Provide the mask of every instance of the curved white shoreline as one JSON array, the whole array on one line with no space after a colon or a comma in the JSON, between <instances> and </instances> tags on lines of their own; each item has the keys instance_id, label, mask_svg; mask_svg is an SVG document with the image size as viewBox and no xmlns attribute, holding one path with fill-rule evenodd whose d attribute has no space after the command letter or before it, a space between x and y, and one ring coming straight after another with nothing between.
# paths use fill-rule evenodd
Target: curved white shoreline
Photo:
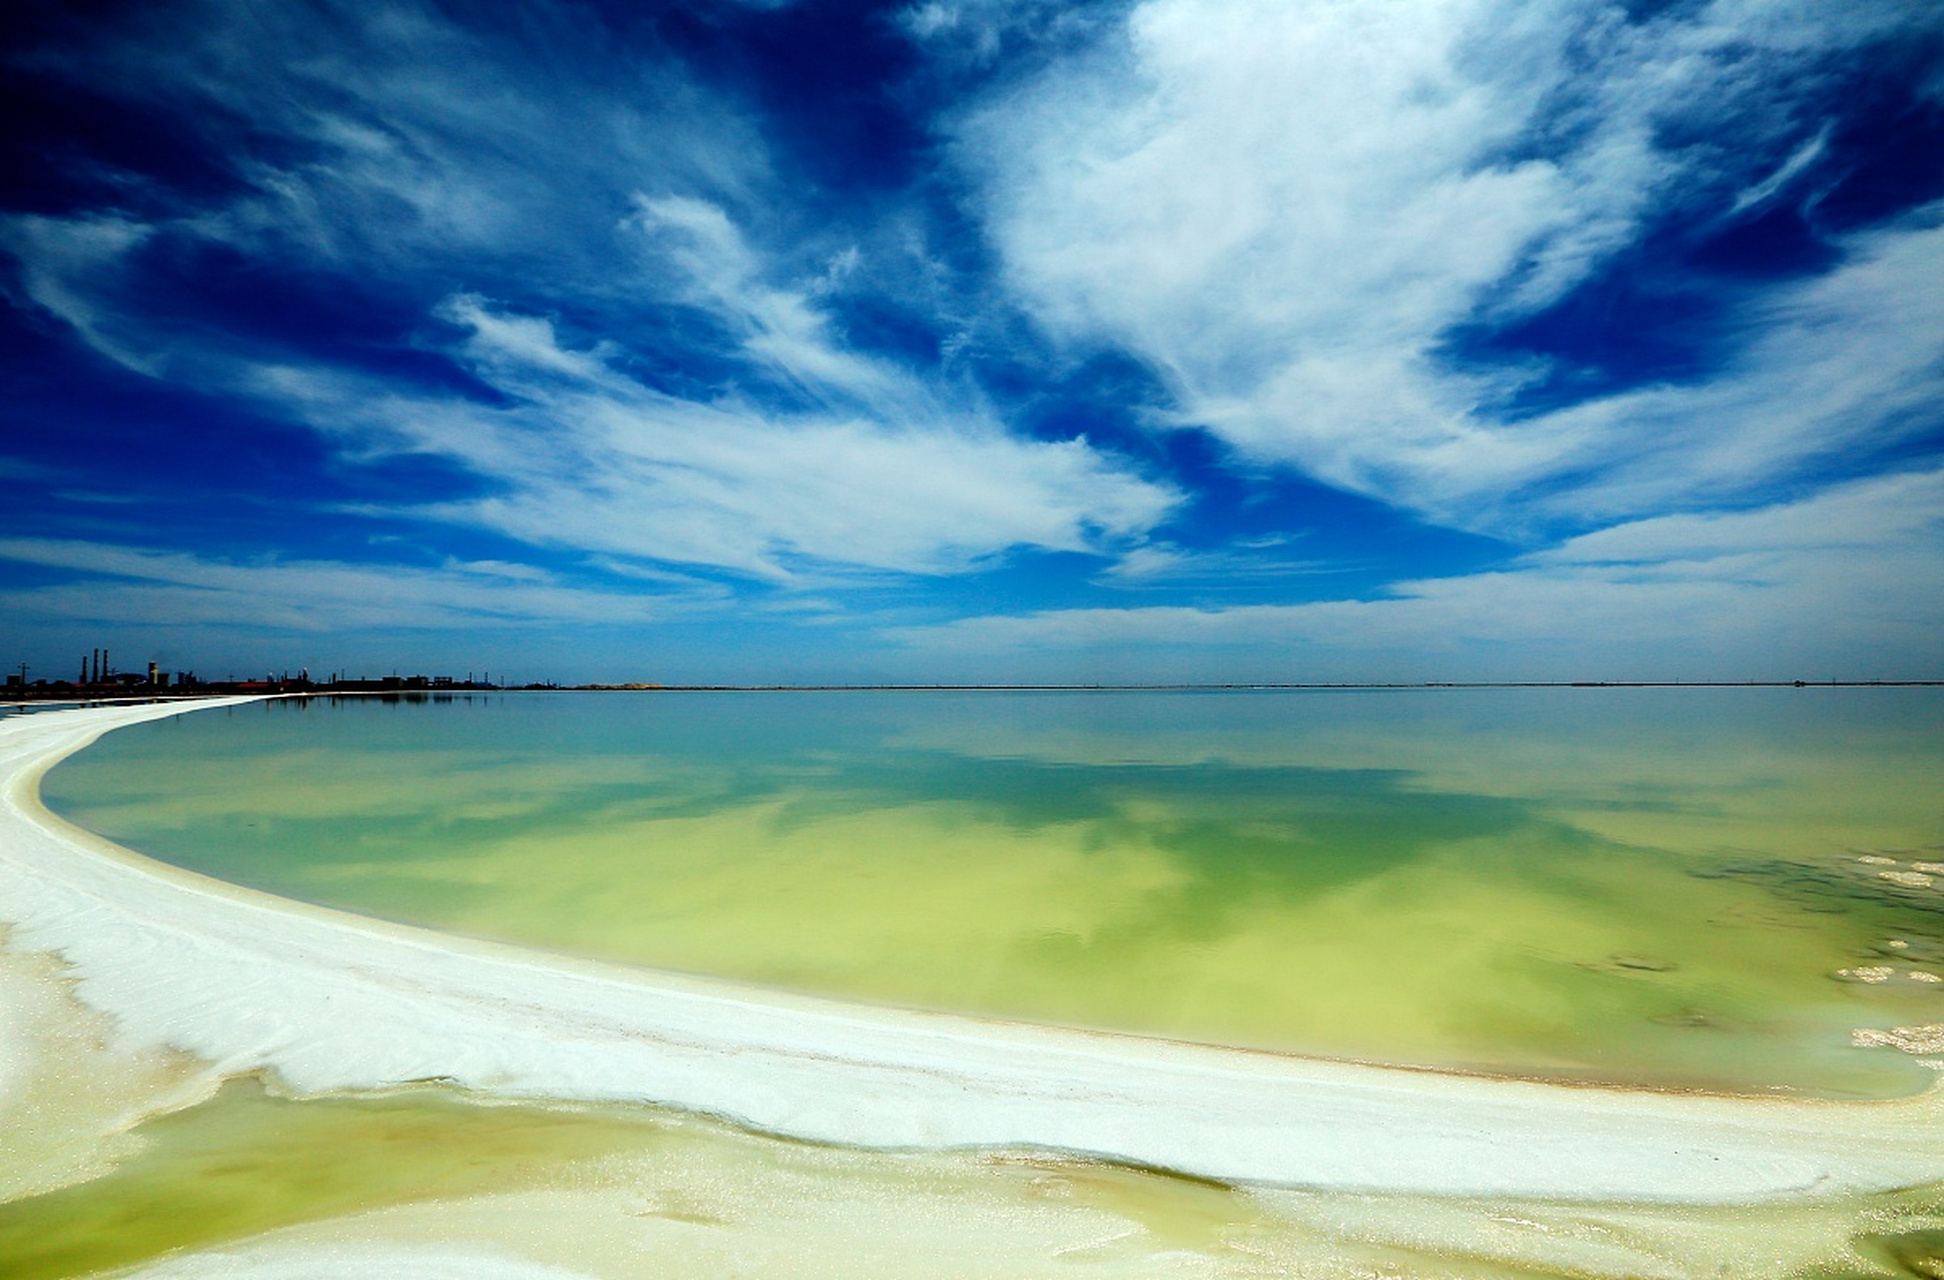
<instances>
[{"instance_id":1,"label":"curved white shoreline","mask_svg":"<svg viewBox=\"0 0 1944 1280\"><path fill-rule=\"evenodd\" d=\"M755 1128L801 1138L870 1147L1027 1146L1086 1153L1226 1180L1354 1190L1610 1201L1713 1203L1884 1190L1944 1179L1944 1095L1875 1103L1695 1097L1455 1077L868 1007L556 957L377 922L229 886L145 859L59 821L38 804L37 781L48 766L110 729L232 701L41 712L0 720L0 920L13 924L13 948L60 952L73 967L82 999L116 1018L130 1044L179 1046L231 1073L270 1068L299 1093L371 1088L436 1077L504 1096L640 1101L714 1113Z\"/></svg>"}]
</instances>

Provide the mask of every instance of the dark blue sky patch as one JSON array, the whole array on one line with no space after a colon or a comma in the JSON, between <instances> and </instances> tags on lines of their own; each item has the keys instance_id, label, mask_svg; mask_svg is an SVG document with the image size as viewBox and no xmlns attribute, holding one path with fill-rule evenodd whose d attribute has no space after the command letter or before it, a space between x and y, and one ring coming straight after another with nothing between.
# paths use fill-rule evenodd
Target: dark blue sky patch
<instances>
[{"instance_id":1,"label":"dark blue sky patch","mask_svg":"<svg viewBox=\"0 0 1944 1280\"><path fill-rule=\"evenodd\" d=\"M1068 440L1082 437L1151 466L1174 472L1178 461L1195 458L1193 446L1180 440L1180 431L1154 428L1149 415L1168 406L1166 394L1149 368L1118 351L1101 352L1070 369L1049 371L1050 360L1038 347L1024 343L1009 352L983 358L979 364L982 383L1015 408L1008 416L1017 428L1040 440Z\"/></svg>"},{"instance_id":2,"label":"dark blue sky patch","mask_svg":"<svg viewBox=\"0 0 1944 1280\"><path fill-rule=\"evenodd\" d=\"M322 498L327 502L372 504L404 511L414 506L461 502L490 496L503 490L504 484L480 476L452 458L429 452L385 453L364 459L334 458L323 478L329 486Z\"/></svg>"},{"instance_id":3,"label":"dark blue sky patch","mask_svg":"<svg viewBox=\"0 0 1944 1280\"><path fill-rule=\"evenodd\" d=\"M1748 216L1727 219L1721 228L1697 237L1686 263L1700 272L1769 281L1782 277L1812 275L1835 268L1842 260L1842 252L1821 234L1799 206L1778 205Z\"/></svg>"},{"instance_id":4,"label":"dark blue sky patch","mask_svg":"<svg viewBox=\"0 0 1944 1280\"><path fill-rule=\"evenodd\" d=\"M240 548L293 545L329 518L319 513L333 504L375 503L412 506L478 497L492 487L451 460L435 456L341 454L315 432L229 398L181 388L114 365L35 325L24 324L20 312L0 312L0 340L21 357L0 368L0 436L8 456L42 467L55 479L45 485L23 486L8 507L13 534L44 526L66 530L112 518L154 530L161 539L186 538L191 545ZM64 494L111 494L119 500L113 507Z\"/></svg>"},{"instance_id":5,"label":"dark blue sky patch","mask_svg":"<svg viewBox=\"0 0 1944 1280\"><path fill-rule=\"evenodd\" d=\"M1884 82L1867 80L1852 87L1862 100L1831 134L1829 159L1821 166L1834 180L1816 195L1811 211L1818 225L1833 233L1851 232L1944 198L1944 91L1937 87L1937 77L1944 76L1944 47L1935 41L1893 57ZM1932 82L1912 84L1919 74L1929 74Z\"/></svg>"},{"instance_id":6,"label":"dark blue sky patch","mask_svg":"<svg viewBox=\"0 0 1944 1280\"><path fill-rule=\"evenodd\" d=\"M428 377L456 388L454 381L409 347L410 337L442 295L434 289L399 290L396 282L320 270L314 262L246 251L220 241L164 234L140 251L140 295L129 301L150 315L166 314L188 338L223 358L266 361L309 360L356 370L370 363L373 372Z\"/></svg>"},{"instance_id":7,"label":"dark blue sky patch","mask_svg":"<svg viewBox=\"0 0 1944 1280\"><path fill-rule=\"evenodd\" d=\"M1438 577L1477 571L1503 562L1518 550L1513 543L1429 523L1378 500L1287 473L1255 476L1245 497L1229 503L1206 502L1201 519L1200 543L1209 546L1275 546L1282 557L1331 568L1339 577L1315 584L1320 597L1339 593L1345 597L1366 598L1379 592L1383 584L1405 577Z\"/></svg>"},{"instance_id":8,"label":"dark blue sky patch","mask_svg":"<svg viewBox=\"0 0 1944 1280\"><path fill-rule=\"evenodd\" d=\"M916 59L891 19L900 7L873 0L820 0L816 3L707 9L672 5L658 16L658 27L674 50L716 80L736 87L758 102L798 181L808 181L826 200L897 190L913 180L928 143L924 132L898 99L897 88L915 72Z\"/></svg>"},{"instance_id":9,"label":"dark blue sky patch","mask_svg":"<svg viewBox=\"0 0 1944 1280\"><path fill-rule=\"evenodd\" d=\"M167 216L201 204L236 197L251 189L224 155L196 137L185 137L180 120L45 75L14 73L0 79L0 170L9 175L3 190L8 209L59 215L76 207L111 207L146 217Z\"/></svg>"},{"instance_id":10,"label":"dark blue sky patch","mask_svg":"<svg viewBox=\"0 0 1944 1280\"><path fill-rule=\"evenodd\" d=\"M898 298L877 293L849 294L838 292L821 301L836 331L848 346L886 358L908 368L935 369L943 359L950 332L941 328L935 318L904 304Z\"/></svg>"},{"instance_id":11,"label":"dark blue sky patch","mask_svg":"<svg viewBox=\"0 0 1944 1280\"><path fill-rule=\"evenodd\" d=\"M1441 355L1461 367L1489 369L1507 362L1541 358L1543 376L1523 386L1502 411L1515 419L1646 385L1693 380L1720 368L1733 355L1741 336L1727 320L1739 294L1677 270L1650 251L1617 255L1603 269L1544 311L1501 328L1478 323L1449 333Z\"/></svg>"},{"instance_id":12,"label":"dark blue sky patch","mask_svg":"<svg viewBox=\"0 0 1944 1280\"><path fill-rule=\"evenodd\" d=\"M1706 0L1621 0L1619 7L1631 23L1640 24L1659 18L1696 13L1706 8Z\"/></svg>"},{"instance_id":13,"label":"dark blue sky patch","mask_svg":"<svg viewBox=\"0 0 1944 1280\"><path fill-rule=\"evenodd\" d=\"M8 452L54 466L95 462L114 467L129 479L148 474L166 482L177 477L282 474L293 484L319 467L327 456L325 446L311 433L259 415L225 397L207 395L151 378L109 362L17 311L0 313L0 338L16 356L0 373L6 392L0 410Z\"/></svg>"}]
</instances>

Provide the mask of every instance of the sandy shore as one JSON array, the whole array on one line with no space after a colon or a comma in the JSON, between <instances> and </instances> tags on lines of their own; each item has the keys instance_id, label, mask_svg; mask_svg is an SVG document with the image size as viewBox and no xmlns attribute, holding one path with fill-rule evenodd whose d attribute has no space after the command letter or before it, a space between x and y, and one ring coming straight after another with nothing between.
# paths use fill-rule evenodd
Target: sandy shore
<instances>
[{"instance_id":1,"label":"sandy shore","mask_svg":"<svg viewBox=\"0 0 1944 1280\"><path fill-rule=\"evenodd\" d=\"M82 999L114 1020L127 1049L168 1046L202 1057L222 1073L270 1070L296 1093L375 1088L436 1078L503 1096L646 1102L703 1112L775 1134L874 1148L1029 1147L1083 1153L1225 1180L1347 1190L1577 1200L1708 1204L1861 1193L1944 1179L1944 1102L1938 1093L1881 1104L1697 1097L1456 1077L875 1008L550 956L385 924L254 893L151 862L61 822L37 803L37 780L48 766L110 729L217 703L47 711L0 721L0 921L10 922L12 950L58 952L71 966Z\"/></svg>"}]
</instances>

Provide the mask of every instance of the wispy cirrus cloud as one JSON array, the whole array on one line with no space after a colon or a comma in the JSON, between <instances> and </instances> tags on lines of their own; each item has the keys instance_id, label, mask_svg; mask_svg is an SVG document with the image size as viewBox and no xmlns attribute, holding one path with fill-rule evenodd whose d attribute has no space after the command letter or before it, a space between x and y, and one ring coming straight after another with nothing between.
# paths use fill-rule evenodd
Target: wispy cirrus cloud
<instances>
[{"instance_id":1,"label":"wispy cirrus cloud","mask_svg":"<svg viewBox=\"0 0 1944 1280\"><path fill-rule=\"evenodd\" d=\"M60 572L60 582L0 589L0 608L41 623L74 622L156 627L210 626L318 634L362 630L450 630L554 623L624 625L669 619L696 607L698 601L580 588L525 566L470 561L435 567L266 558L253 561L224 560L190 553L65 539L0 538L0 559Z\"/></svg>"},{"instance_id":2,"label":"wispy cirrus cloud","mask_svg":"<svg viewBox=\"0 0 1944 1280\"><path fill-rule=\"evenodd\" d=\"M928 653L947 652L993 669L1058 678L1105 663L1139 678L1207 678L1210 669L1226 669L1248 679L1672 678L1814 678L1924 674L1934 669L1937 636L1944 625L1944 471L1929 470L1849 482L1809 498L1744 512L1654 517L1612 526L1490 572L1398 583L1387 598L1209 609L1170 606L1052 610L1022 615L973 617L938 626L897 629L891 638Z\"/></svg>"},{"instance_id":3,"label":"wispy cirrus cloud","mask_svg":"<svg viewBox=\"0 0 1944 1280\"><path fill-rule=\"evenodd\" d=\"M38 307L67 324L88 345L118 363L142 373L157 374L168 350L157 334L143 332L128 324L124 311L128 303L122 283L122 269L130 254L151 236L151 226L120 213L91 213L67 217L21 215L0 219L0 246L18 265L21 300Z\"/></svg>"},{"instance_id":4,"label":"wispy cirrus cloud","mask_svg":"<svg viewBox=\"0 0 1944 1280\"><path fill-rule=\"evenodd\" d=\"M499 312L480 299L461 296L441 309L445 319L466 331L458 354L500 397L498 404L414 395L312 368L254 370L260 394L318 428L373 447L452 456L495 484L488 497L422 508L426 514L488 527L528 542L714 568L776 581L846 569L916 574L954 574L1017 546L1076 551L1102 550L1160 521L1177 499L1173 491L1128 472L1079 441L1041 442L1010 437L987 415L935 405L922 417L890 418L854 411L775 412L738 397L710 403L675 398L636 383L593 354L560 347L548 320ZM809 365L828 359L849 379L834 384L810 377L801 359L790 366L824 399L850 399L863 366L853 358L812 350ZM928 396L881 370L872 391L921 402Z\"/></svg>"},{"instance_id":5,"label":"wispy cirrus cloud","mask_svg":"<svg viewBox=\"0 0 1944 1280\"><path fill-rule=\"evenodd\" d=\"M115 362L309 426L351 460L431 454L461 463L485 493L472 500L405 504L389 514L488 528L535 545L693 566L777 582L817 581L831 573L958 574L1019 548L1104 554L1141 536L1176 505L1177 491L1082 439L1038 440L1013 435L974 386L851 347L822 299L842 271L818 261L809 277L752 241L736 214L769 190L763 142L738 111L669 60L665 79L617 93L612 65L590 48L588 67L559 78L500 36L463 32L410 4L334 16L327 50L283 75L243 65L236 31L201 32L128 93L212 105L287 143L297 159L242 155L243 189L187 214L141 218L128 213L16 217L0 228L27 297ZM149 274L215 252L294 276L355 272L357 290L380 289L394 322L393 353L446 358L466 383L371 358L368 342L320 355L315 344L185 313L181 281ZM270 20L295 40L319 25L316 15L281 13ZM449 287L454 278L504 284L515 297Z\"/></svg>"},{"instance_id":6,"label":"wispy cirrus cloud","mask_svg":"<svg viewBox=\"0 0 1944 1280\"><path fill-rule=\"evenodd\" d=\"M1301 560L1263 553L1283 548L1281 539L1264 544L1212 551L1185 548L1165 542L1149 542L1122 553L1096 580L1102 584L1125 588L1172 586L1181 583L1241 585L1305 575L1329 574L1344 567L1323 559Z\"/></svg>"},{"instance_id":7,"label":"wispy cirrus cloud","mask_svg":"<svg viewBox=\"0 0 1944 1280\"><path fill-rule=\"evenodd\" d=\"M604 280L608 260L602 235L644 183L746 202L766 184L769 153L757 122L735 97L708 86L643 27L637 45L566 6L534 5L467 24L419 0L261 7L230 0L181 0L83 29L78 40L15 58L16 65L155 110L193 116L202 150L193 191L130 172L97 174L117 187L123 208L184 215L205 235L247 250L366 272L408 272L463 253L478 272L546 269L586 287Z\"/></svg>"}]
</instances>

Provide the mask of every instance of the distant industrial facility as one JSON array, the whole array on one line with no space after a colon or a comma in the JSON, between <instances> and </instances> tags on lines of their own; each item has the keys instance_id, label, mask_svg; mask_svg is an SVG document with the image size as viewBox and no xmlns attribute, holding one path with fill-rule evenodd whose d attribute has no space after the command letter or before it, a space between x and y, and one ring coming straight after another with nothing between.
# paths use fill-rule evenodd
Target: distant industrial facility
<instances>
[{"instance_id":1,"label":"distant industrial facility","mask_svg":"<svg viewBox=\"0 0 1944 1280\"><path fill-rule=\"evenodd\" d=\"M336 672L323 681L313 680L307 667L293 676L290 672L268 672L260 678L203 680L192 671L172 672L162 670L158 662L148 661L145 672L118 672L113 665L110 649L95 648L81 658L79 674L75 680L27 680L29 669L25 662L4 677L4 697L15 700L65 700L155 695L161 693L181 694L450 691L499 689L487 678L417 675L362 676L354 678Z\"/></svg>"}]
</instances>

